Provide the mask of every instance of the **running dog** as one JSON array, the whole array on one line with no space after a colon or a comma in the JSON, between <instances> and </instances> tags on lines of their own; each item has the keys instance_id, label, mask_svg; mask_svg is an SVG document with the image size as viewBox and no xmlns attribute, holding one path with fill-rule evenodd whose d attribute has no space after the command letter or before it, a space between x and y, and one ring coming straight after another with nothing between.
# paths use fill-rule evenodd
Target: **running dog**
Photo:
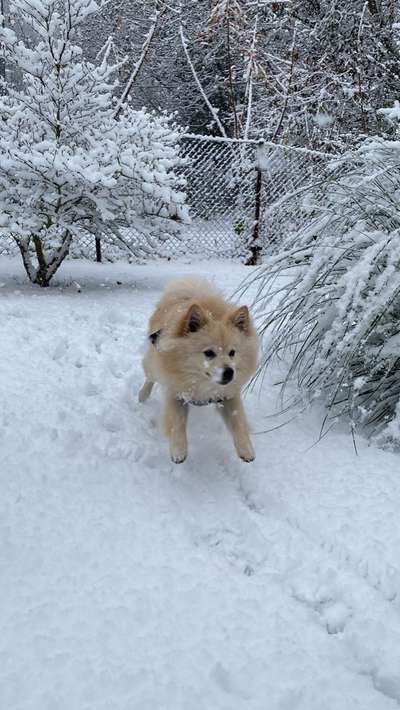
<instances>
[{"instance_id":1,"label":"running dog","mask_svg":"<svg viewBox=\"0 0 400 710\"><path fill-rule=\"evenodd\" d=\"M255 372L258 353L258 338L246 305L238 307L224 299L221 293L205 280L190 278L171 282L150 318L148 335L149 347L142 361L146 379L139 393L139 401L144 402L151 393L154 383L161 383L165 393L165 407L163 419L164 432L169 439L171 458L174 463L182 463L187 457L187 443L186 426L189 405L201 405L216 404L232 436L238 456L246 462L254 461L255 455L249 434L249 429L241 397L241 390Z\"/></svg>"}]
</instances>

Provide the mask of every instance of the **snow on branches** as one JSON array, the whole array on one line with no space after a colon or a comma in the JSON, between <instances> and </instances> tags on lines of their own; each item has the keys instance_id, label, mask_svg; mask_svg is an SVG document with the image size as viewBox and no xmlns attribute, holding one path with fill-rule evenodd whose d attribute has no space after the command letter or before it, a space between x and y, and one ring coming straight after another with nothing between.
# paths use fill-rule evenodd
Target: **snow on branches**
<instances>
[{"instance_id":1,"label":"snow on branches","mask_svg":"<svg viewBox=\"0 0 400 710\"><path fill-rule=\"evenodd\" d=\"M14 0L11 9L20 15L27 28L26 36L34 39L29 44L18 38L11 29L0 27L0 38L7 62L16 69L17 82L4 84L0 101L0 229L14 237L20 249L28 276L35 283L46 286L67 254L73 239L85 233L101 233L118 238L120 227L147 216L180 219L185 216L185 198L182 181L175 172L180 163L178 143L179 135L166 116L157 117L142 111L133 111L127 105L116 121L113 94L115 87L114 76L118 66L109 65L106 54L98 66L84 60L81 48L74 43L80 23L97 8L93 0Z\"/></svg>"}]
</instances>

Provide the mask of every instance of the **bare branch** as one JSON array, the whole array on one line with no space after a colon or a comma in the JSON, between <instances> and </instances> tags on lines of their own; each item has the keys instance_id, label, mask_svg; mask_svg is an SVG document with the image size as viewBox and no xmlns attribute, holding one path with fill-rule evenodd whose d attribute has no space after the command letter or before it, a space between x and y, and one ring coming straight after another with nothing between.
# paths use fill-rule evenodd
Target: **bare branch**
<instances>
[{"instance_id":1,"label":"bare branch","mask_svg":"<svg viewBox=\"0 0 400 710\"><path fill-rule=\"evenodd\" d=\"M281 114L279 119L278 124L272 139L273 143L277 138L279 133L283 122L284 117L286 113L288 105L290 92L293 79L294 63L295 48L296 36L296 23L293 32L293 38L291 50L290 70L289 75L285 96L284 103Z\"/></svg>"},{"instance_id":2,"label":"bare branch","mask_svg":"<svg viewBox=\"0 0 400 710\"><path fill-rule=\"evenodd\" d=\"M153 23L149 31L143 44L140 56L135 65L129 78L115 110L114 117L117 119L122 110L124 105L128 98L132 88L143 65L150 46L155 35L160 19L165 12L166 6L164 5L160 10L156 10Z\"/></svg>"},{"instance_id":3,"label":"bare branch","mask_svg":"<svg viewBox=\"0 0 400 710\"><path fill-rule=\"evenodd\" d=\"M187 46L187 42L183 30L182 23L180 23L179 29L179 33L183 49L194 79L202 96L220 131L221 135L225 138L227 138L226 132L218 116L216 109L212 105L209 100L205 92L199 79L196 71L190 57Z\"/></svg>"}]
</instances>

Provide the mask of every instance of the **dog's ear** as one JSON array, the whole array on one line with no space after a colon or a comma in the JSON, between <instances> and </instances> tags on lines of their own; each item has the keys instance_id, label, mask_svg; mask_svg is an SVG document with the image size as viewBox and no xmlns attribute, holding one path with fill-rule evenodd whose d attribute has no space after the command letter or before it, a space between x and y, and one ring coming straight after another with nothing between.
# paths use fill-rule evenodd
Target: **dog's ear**
<instances>
[{"instance_id":1,"label":"dog's ear","mask_svg":"<svg viewBox=\"0 0 400 710\"><path fill-rule=\"evenodd\" d=\"M251 322L248 307L244 305L240 307L231 314L230 319L231 323L239 330L247 335L250 333Z\"/></svg>"},{"instance_id":2,"label":"dog's ear","mask_svg":"<svg viewBox=\"0 0 400 710\"><path fill-rule=\"evenodd\" d=\"M186 314L182 320L179 327L179 335L184 336L190 333L194 333L198 331L206 324L207 320L206 316L202 308L197 304L192 304L188 310Z\"/></svg>"}]
</instances>

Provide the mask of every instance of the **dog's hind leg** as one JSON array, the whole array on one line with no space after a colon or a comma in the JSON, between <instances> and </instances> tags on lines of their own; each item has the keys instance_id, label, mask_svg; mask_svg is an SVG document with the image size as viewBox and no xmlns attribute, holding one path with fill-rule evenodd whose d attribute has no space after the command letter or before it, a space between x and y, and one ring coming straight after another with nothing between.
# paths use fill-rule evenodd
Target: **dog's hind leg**
<instances>
[{"instance_id":1,"label":"dog's hind leg","mask_svg":"<svg viewBox=\"0 0 400 710\"><path fill-rule=\"evenodd\" d=\"M138 400L142 403L146 401L149 397L152 391L156 378L154 377L152 364L153 356L154 356L152 350L149 349L146 353L143 359L142 363L145 375L145 381L138 395Z\"/></svg>"},{"instance_id":2,"label":"dog's hind leg","mask_svg":"<svg viewBox=\"0 0 400 710\"><path fill-rule=\"evenodd\" d=\"M139 402L143 403L147 400L150 395L154 385L154 382L150 381L151 380L146 380L139 392L138 396Z\"/></svg>"}]
</instances>

